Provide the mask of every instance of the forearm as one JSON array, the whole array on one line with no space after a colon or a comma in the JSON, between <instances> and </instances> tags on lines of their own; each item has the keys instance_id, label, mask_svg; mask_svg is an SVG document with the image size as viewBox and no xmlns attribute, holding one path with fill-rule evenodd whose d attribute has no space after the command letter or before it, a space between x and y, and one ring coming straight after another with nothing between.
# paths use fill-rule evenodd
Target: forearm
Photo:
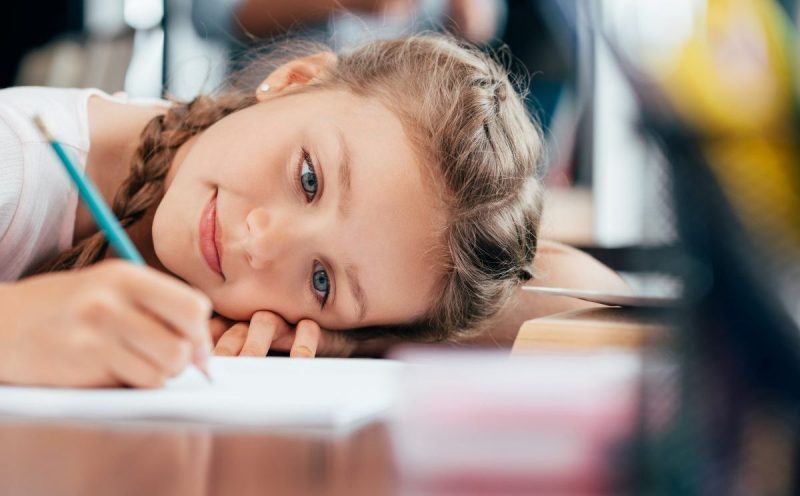
<instances>
[{"instance_id":1,"label":"forearm","mask_svg":"<svg viewBox=\"0 0 800 496\"><path fill-rule=\"evenodd\" d=\"M535 279L526 284L533 286L558 287L624 293L628 291L626 283L613 271L588 255L568 246L542 240L533 268ZM554 314L599 306L596 304L573 298L528 292L518 288L507 305L491 323L485 331L464 341L469 344L488 346L511 347L524 321Z\"/></svg>"},{"instance_id":2,"label":"forearm","mask_svg":"<svg viewBox=\"0 0 800 496\"><path fill-rule=\"evenodd\" d=\"M0 283L0 310L4 318L3 324L0 328L0 384L12 382L13 376L10 369L14 367L10 355L13 351L14 332L17 326L17 316L13 313L9 311L14 308L15 301L14 286L10 283Z\"/></svg>"}]
</instances>

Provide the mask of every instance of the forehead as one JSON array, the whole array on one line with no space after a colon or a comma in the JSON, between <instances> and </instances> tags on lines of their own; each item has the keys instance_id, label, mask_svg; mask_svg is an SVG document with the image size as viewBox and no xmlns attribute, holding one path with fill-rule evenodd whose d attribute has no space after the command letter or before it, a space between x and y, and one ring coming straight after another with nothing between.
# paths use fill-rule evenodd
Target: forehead
<instances>
[{"instance_id":1,"label":"forehead","mask_svg":"<svg viewBox=\"0 0 800 496\"><path fill-rule=\"evenodd\" d=\"M325 159L334 163L322 164L324 179L329 186L336 181L335 189L343 195L337 179L341 168L342 146L346 146L351 172L347 212L337 222L336 251L340 253L342 262L358 268L359 278L368 302L367 324L402 322L426 312L431 300L431 293L442 271L439 246L445 221L445 212L436 187L431 183L425 158L418 155L407 136L403 125L394 113L376 99L359 97L345 92L320 92L314 96L319 118L315 124L320 145L327 153Z\"/></svg>"}]
</instances>

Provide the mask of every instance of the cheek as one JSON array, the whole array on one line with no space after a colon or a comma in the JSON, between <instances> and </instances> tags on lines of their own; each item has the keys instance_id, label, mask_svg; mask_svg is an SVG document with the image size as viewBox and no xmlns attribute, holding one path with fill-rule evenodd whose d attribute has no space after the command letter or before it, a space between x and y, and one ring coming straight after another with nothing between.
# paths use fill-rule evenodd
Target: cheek
<instances>
[{"instance_id":1,"label":"cheek","mask_svg":"<svg viewBox=\"0 0 800 496\"><path fill-rule=\"evenodd\" d=\"M195 239L195 223L199 223L199 208L205 195L199 194L189 194L176 188L170 188L156 209L151 229L154 253L162 265L171 273L202 290L207 281L202 280L202 267L198 266L199 252Z\"/></svg>"},{"instance_id":2,"label":"cheek","mask_svg":"<svg viewBox=\"0 0 800 496\"><path fill-rule=\"evenodd\" d=\"M156 210L153 221L152 228L153 247L156 255L159 260L168 270L179 275L180 268L176 262L180 260L180 252L186 253L188 246L181 249L178 245L178 237L173 234L179 231L175 216L170 207L172 203L169 191Z\"/></svg>"},{"instance_id":3,"label":"cheek","mask_svg":"<svg viewBox=\"0 0 800 496\"><path fill-rule=\"evenodd\" d=\"M246 278L224 285L214 287L205 292L212 301L215 311L229 319L247 321L256 311L268 311L276 313L286 319L296 320L308 310L303 301L299 301L289 296L289 291L277 281L264 278L252 277Z\"/></svg>"},{"instance_id":4,"label":"cheek","mask_svg":"<svg viewBox=\"0 0 800 496\"><path fill-rule=\"evenodd\" d=\"M237 321L248 321L255 312L261 310L272 310L266 307L264 302L256 296L260 293L256 290L240 291L235 287L225 286L212 288L205 292L212 302L215 311L229 319Z\"/></svg>"}]
</instances>

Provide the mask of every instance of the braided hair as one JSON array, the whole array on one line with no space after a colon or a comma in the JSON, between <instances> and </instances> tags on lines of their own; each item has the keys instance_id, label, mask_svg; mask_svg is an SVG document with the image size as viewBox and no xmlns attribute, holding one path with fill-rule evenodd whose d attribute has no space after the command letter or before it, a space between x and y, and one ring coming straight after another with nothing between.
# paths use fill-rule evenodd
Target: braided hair
<instances>
[{"instance_id":1,"label":"braided hair","mask_svg":"<svg viewBox=\"0 0 800 496\"><path fill-rule=\"evenodd\" d=\"M254 96L234 93L216 99L203 95L187 103L177 103L170 107L167 112L151 119L141 133L139 146L135 152L128 176L118 189L113 200L112 209L124 229L129 228L142 218L149 209L160 202L165 192L165 179L178 149L191 138L229 114L254 104L256 100ZM37 268L33 274L85 267L104 259L109 244L103 232L98 231Z\"/></svg>"},{"instance_id":2,"label":"braided hair","mask_svg":"<svg viewBox=\"0 0 800 496\"><path fill-rule=\"evenodd\" d=\"M458 340L483 331L522 285L533 276L530 270L536 252L543 194L537 175L544 153L540 128L524 107L524 96L506 72L491 56L444 36L420 35L397 39L370 42L340 55L336 63L313 87L319 89L347 90L358 96L377 98L398 116L409 139L437 186L450 219L440 235L443 273L426 312L414 321L352 330L350 335L361 340L376 336L418 341ZM115 197L112 208L126 229L133 225L163 198L167 173L181 145L227 115L256 103L253 86L234 86L230 92L214 98L202 96L187 104L176 104L165 114L152 119L144 130L128 176ZM108 249L103 234L94 234L41 268L39 272L84 267L102 259ZM276 59L272 52L267 57L252 64L256 70L271 66ZM260 82L264 72L252 79Z\"/></svg>"}]
</instances>

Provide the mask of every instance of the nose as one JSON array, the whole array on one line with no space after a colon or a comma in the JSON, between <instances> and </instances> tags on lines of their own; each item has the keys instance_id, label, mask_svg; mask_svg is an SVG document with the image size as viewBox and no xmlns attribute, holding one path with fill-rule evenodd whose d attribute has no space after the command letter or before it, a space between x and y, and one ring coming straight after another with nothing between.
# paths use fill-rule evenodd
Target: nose
<instances>
[{"instance_id":1,"label":"nose","mask_svg":"<svg viewBox=\"0 0 800 496\"><path fill-rule=\"evenodd\" d=\"M247 236L244 245L244 251L252 268L257 270L265 268L280 256L292 245L291 234L292 230L287 228L287 223L278 215L263 208L255 208L246 217Z\"/></svg>"}]
</instances>

